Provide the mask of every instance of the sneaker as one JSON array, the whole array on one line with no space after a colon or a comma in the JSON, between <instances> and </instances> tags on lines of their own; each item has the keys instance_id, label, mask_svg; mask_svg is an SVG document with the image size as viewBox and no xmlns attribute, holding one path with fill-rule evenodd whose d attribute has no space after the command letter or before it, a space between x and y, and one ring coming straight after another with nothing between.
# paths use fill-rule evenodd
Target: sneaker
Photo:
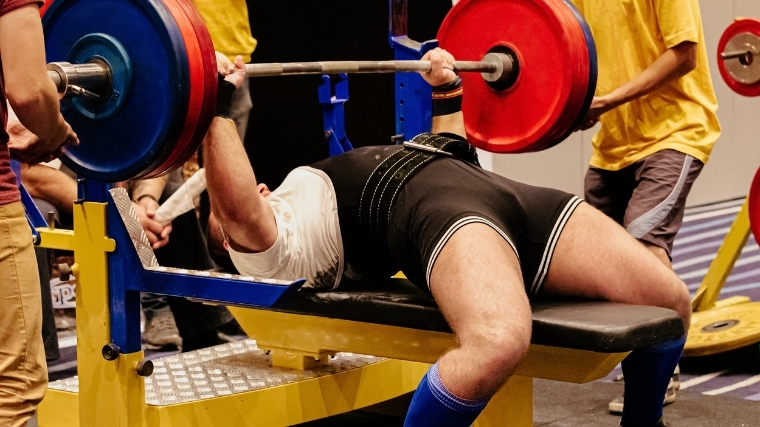
<instances>
[{"instance_id":1,"label":"sneaker","mask_svg":"<svg viewBox=\"0 0 760 427\"><path fill-rule=\"evenodd\" d=\"M142 340L144 347L153 350L178 350L182 344L182 340L180 336L173 316L170 310L161 310L148 320L147 318L142 336Z\"/></svg>"},{"instance_id":2,"label":"sneaker","mask_svg":"<svg viewBox=\"0 0 760 427\"><path fill-rule=\"evenodd\" d=\"M610 413L620 415L618 414L622 414L624 406L624 397L622 395L609 402L608 407ZM663 406L669 405L675 401L676 397L676 390L675 383L671 377L668 386L664 399Z\"/></svg>"}]
</instances>

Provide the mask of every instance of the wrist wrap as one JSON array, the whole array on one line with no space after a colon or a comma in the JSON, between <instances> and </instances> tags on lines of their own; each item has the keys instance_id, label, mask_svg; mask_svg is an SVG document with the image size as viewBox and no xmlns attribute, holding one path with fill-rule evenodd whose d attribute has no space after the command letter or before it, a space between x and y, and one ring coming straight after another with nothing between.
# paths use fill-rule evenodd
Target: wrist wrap
<instances>
[{"instance_id":1,"label":"wrist wrap","mask_svg":"<svg viewBox=\"0 0 760 427\"><path fill-rule=\"evenodd\" d=\"M452 114L461 111L463 90L461 77L457 77L457 79L443 85L432 87L433 112L433 116L440 116Z\"/></svg>"},{"instance_id":2,"label":"wrist wrap","mask_svg":"<svg viewBox=\"0 0 760 427\"><path fill-rule=\"evenodd\" d=\"M226 81L222 75L218 75L218 81L217 102L215 115L229 119L231 119L230 114L232 99L232 97L237 87L233 83Z\"/></svg>"}]
</instances>

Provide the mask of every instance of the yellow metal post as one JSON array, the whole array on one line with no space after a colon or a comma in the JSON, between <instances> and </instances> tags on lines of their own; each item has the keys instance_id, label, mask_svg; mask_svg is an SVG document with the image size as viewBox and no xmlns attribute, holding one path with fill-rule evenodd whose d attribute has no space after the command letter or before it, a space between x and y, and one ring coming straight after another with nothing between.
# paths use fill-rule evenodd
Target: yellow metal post
<instances>
[{"instance_id":1,"label":"yellow metal post","mask_svg":"<svg viewBox=\"0 0 760 427\"><path fill-rule=\"evenodd\" d=\"M722 289L748 239L750 232L750 225L747 200L745 200L739 212L708 270L692 302L692 309L696 312L708 310L714 307Z\"/></svg>"},{"instance_id":2,"label":"yellow metal post","mask_svg":"<svg viewBox=\"0 0 760 427\"><path fill-rule=\"evenodd\" d=\"M489 403L473 425L476 427L528 427L533 426L533 378L518 376L511 376L496 394L492 398Z\"/></svg>"},{"instance_id":3,"label":"yellow metal post","mask_svg":"<svg viewBox=\"0 0 760 427\"><path fill-rule=\"evenodd\" d=\"M142 425L144 408L144 380L135 373L135 364L144 357L142 351L129 354L122 354L116 361L106 361L101 354L102 347L110 342L110 323L108 289L107 253L115 250L117 242L107 237L106 218L106 204L88 202L74 205L74 232L41 228L42 246L64 249L73 249L79 269L76 304L77 318L77 352L79 385L78 404L78 425L82 427L111 425L115 426L136 427ZM71 408L61 408L48 402L46 397L39 409L40 426L60 424L61 419L72 419L58 416L62 411L71 412ZM70 396L66 393L53 393L49 395L52 401L66 401Z\"/></svg>"}]
</instances>

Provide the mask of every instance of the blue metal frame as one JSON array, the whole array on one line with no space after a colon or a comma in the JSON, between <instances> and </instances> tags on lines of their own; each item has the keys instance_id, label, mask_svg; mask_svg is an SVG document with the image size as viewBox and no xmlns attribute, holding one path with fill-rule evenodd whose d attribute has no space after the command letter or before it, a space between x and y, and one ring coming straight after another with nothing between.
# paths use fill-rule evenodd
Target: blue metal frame
<instances>
[{"instance_id":1,"label":"blue metal frame","mask_svg":"<svg viewBox=\"0 0 760 427\"><path fill-rule=\"evenodd\" d=\"M395 89L396 133L402 136L402 140L408 140L421 133L430 132L432 124L432 88L416 73L395 73ZM394 59L399 60L420 60L427 51L438 47L438 40L433 40L420 43L408 38L407 23L408 18L407 9L407 0L389 0L389 39L390 45L394 50Z\"/></svg>"},{"instance_id":2,"label":"blue metal frame","mask_svg":"<svg viewBox=\"0 0 760 427\"><path fill-rule=\"evenodd\" d=\"M344 153L353 149L352 145L349 140L345 132L344 103L349 99L348 90L348 76L344 73L338 74L338 81L335 86L335 95L333 96L330 77L327 74L322 76L323 83L318 87L319 103L323 110L324 126L324 134L328 143L330 157Z\"/></svg>"},{"instance_id":3,"label":"blue metal frame","mask_svg":"<svg viewBox=\"0 0 760 427\"><path fill-rule=\"evenodd\" d=\"M25 210L25 214L27 221L30 227L34 245L39 245L41 241L40 236L36 229L38 227L48 227L48 224L44 217L39 210L33 199L22 184L21 179L21 164L15 160L11 160L11 167L15 175L17 184L20 194L22 204Z\"/></svg>"}]
</instances>

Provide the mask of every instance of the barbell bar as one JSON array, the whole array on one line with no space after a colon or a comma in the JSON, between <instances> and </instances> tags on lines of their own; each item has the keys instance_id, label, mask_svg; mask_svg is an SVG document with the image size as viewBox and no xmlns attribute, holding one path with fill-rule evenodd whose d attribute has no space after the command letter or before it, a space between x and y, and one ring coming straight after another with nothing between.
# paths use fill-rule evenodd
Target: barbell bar
<instances>
[{"instance_id":1,"label":"barbell bar","mask_svg":"<svg viewBox=\"0 0 760 427\"><path fill-rule=\"evenodd\" d=\"M318 74L361 73L429 72L432 68L430 61L416 60L390 60L386 61L334 61L312 62L273 63L245 64L247 78L256 77L285 76ZM86 96L95 99L110 91L109 83L112 72L107 63L96 59L91 62L80 64L71 64L67 62L53 62L48 64L48 74L55 84L59 93L65 95ZM507 53L490 52L485 55L482 61L454 61L455 72L480 72L486 82L497 83L515 79L513 73L517 71L514 65L516 59ZM501 91L507 87L500 87Z\"/></svg>"}]
</instances>

